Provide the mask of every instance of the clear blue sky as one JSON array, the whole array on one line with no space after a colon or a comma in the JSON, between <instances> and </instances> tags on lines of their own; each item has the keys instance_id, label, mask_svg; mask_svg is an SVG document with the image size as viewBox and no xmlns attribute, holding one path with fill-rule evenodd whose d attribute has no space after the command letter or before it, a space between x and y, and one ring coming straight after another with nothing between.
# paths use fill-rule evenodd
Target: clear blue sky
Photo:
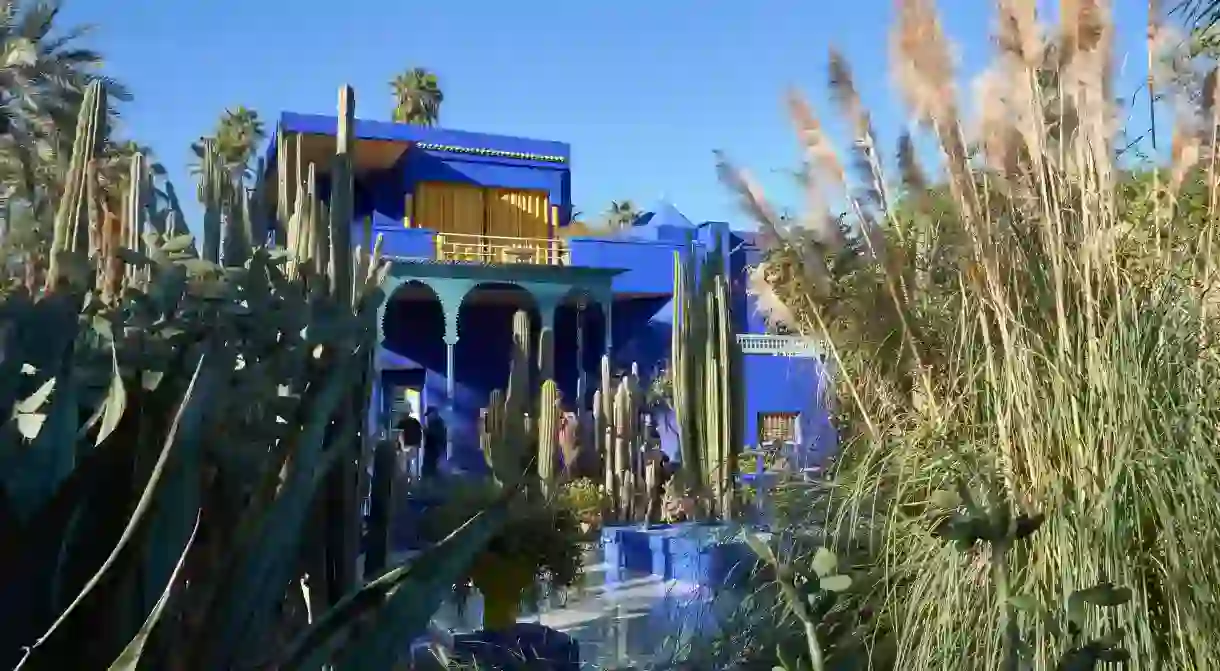
<instances>
[{"instance_id":1,"label":"clear blue sky","mask_svg":"<svg viewBox=\"0 0 1220 671\"><path fill-rule=\"evenodd\" d=\"M848 57L882 140L888 148L904 122L887 74L888 35L893 0L633 0L569 2L558 0L447 1L371 0L67 0L63 21L98 24L90 43L109 56L109 72L131 86L137 99L125 109L127 131L153 148L184 195L195 193L187 174L188 144L211 129L223 108L246 104L273 122L281 111L333 113L339 85L354 86L360 118L387 119L392 103L388 81L405 67L426 66L439 74L446 97L440 119L444 127L566 141L572 145L575 205L587 213L602 211L610 200L628 198L644 208L664 196L694 220L720 219L748 226L716 179L711 151L720 148L754 173L782 202L791 192L788 179L777 171L795 166L797 154L781 98L786 87L795 83L828 118L824 92L827 47L835 45ZM973 73L989 57L990 0L940 0L947 29L957 42L964 73ZM1117 8L1122 95L1131 95L1143 75L1144 1L1113 0Z\"/></svg>"}]
</instances>

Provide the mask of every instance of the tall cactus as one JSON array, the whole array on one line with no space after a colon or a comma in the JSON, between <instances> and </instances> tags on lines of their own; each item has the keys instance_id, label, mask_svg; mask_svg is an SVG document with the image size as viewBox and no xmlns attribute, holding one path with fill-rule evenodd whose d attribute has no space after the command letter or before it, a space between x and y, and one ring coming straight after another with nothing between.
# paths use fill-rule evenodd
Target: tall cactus
<instances>
[{"instance_id":1,"label":"tall cactus","mask_svg":"<svg viewBox=\"0 0 1220 671\"><path fill-rule=\"evenodd\" d=\"M507 393L507 410L511 415L521 417L527 411L530 394L530 336L531 332L529 316L523 309L514 314L512 321L512 343L510 371Z\"/></svg>"},{"instance_id":2,"label":"tall cactus","mask_svg":"<svg viewBox=\"0 0 1220 671\"><path fill-rule=\"evenodd\" d=\"M88 195L91 170L90 166L101 142L107 108L105 90L100 82L95 81L87 87L81 107L72 154L55 218L47 278L47 289L52 291L78 274L77 270L84 268L84 260L88 251L89 219L90 212Z\"/></svg>"},{"instance_id":3,"label":"tall cactus","mask_svg":"<svg viewBox=\"0 0 1220 671\"><path fill-rule=\"evenodd\" d=\"M553 379L547 379L542 384L538 401L537 440L538 444L537 465L539 477L544 496L553 493L556 480L556 467L558 455L559 426L561 410L558 386Z\"/></svg>"},{"instance_id":4,"label":"tall cactus","mask_svg":"<svg viewBox=\"0 0 1220 671\"><path fill-rule=\"evenodd\" d=\"M493 391L483 412L483 425L480 429L480 443L494 476L502 482L513 481L526 473L531 463L536 461L536 467L532 469L541 479L543 491L550 492L555 484L561 407L558 387L552 378L553 368L549 354L551 334L550 329L544 327L539 334L538 370L531 367L531 327L528 312L518 310L513 316L511 360L507 392ZM531 391L531 379L541 380L536 401Z\"/></svg>"},{"instance_id":5,"label":"tall cactus","mask_svg":"<svg viewBox=\"0 0 1220 671\"><path fill-rule=\"evenodd\" d=\"M719 242L700 260L695 249L689 246L687 262L675 253L674 270L674 323L671 345L671 365L673 372L673 404L680 436L684 485L695 488L708 497L711 515L727 519L734 514L737 456L743 448L745 409L741 383L742 355L732 323L724 253Z\"/></svg>"},{"instance_id":6,"label":"tall cactus","mask_svg":"<svg viewBox=\"0 0 1220 671\"><path fill-rule=\"evenodd\" d=\"M503 390L496 389L489 393L488 406L481 411L480 438L480 446L483 452L486 463L492 468L493 474L502 481L505 474L497 472L497 466L504 466L496 461L497 455L493 454L495 440L503 436L504 412L505 404Z\"/></svg>"},{"instance_id":7,"label":"tall cactus","mask_svg":"<svg viewBox=\"0 0 1220 671\"><path fill-rule=\"evenodd\" d=\"M637 506L637 495L641 493L644 475L641 454L646 442L642 419L645 410L643 396L637 374L638 366L632 365L632 373L619 379L616 385L612 376L609 357L602 357L600 388L594 392L592 416L593 427L591 433L594 450L600 460L603 476L603 487L610 500L610 517L620 520L634 520L643 509Z\"/></svg>"},{"instance_id":8,"label":"tall cactus","mask_svg":"<svg viewBox=\"0 0 1220 671\"><path fill-rule=\"evenodd\" d=\"M549 327L544 327L539 331L538 344L538 378L543 381L554 379L554 336L553 329Z\"/></svg>"}]
</instances>

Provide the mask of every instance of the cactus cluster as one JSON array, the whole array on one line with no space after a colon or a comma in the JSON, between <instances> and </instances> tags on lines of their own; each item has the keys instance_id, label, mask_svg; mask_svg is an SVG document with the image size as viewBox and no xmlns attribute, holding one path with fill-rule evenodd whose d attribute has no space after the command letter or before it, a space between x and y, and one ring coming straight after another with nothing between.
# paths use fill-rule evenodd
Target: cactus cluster
<instances>
[{"instance_id":1,"label":"cactus cluster","mask_svg":"<svg viewBox=\"0 0 1220 671\"><path fill-rule=\"evenodd\" d=\"M562 411L558 386L553 377L553 333L549 327L543 327L538 334L537 366L531 364L531 326L528 312L516 311L512 323L512 342L510 372L506 392L497 389L490 393L487 407L480 412L480 445L493 475L502 483L517 482L523 477L537 476L544 494L551 494L558 479L557 469ZM537 394L531 393L537 387Z\"/></svg>"},{"instance_id":2,"label":"cactus cluster","mask_svg":"<svg viewBox=\"0 0 1220 671\"><path fill-rule=\"evenodd\" d=\"M738 455L744 447L745 406L742 385L742 354L731 319L729 282L725 270L725 253L719 242L700 259L695 248L688 248L686 262L676 253L674 264L674 322L671 345L673 405L681 446L681 485L704 502L710 516L723 519L733 517L734 510Z\"/></svg>"},{"instance_id":3,"label":"cactus cluster","mask_svg":"<svg viewBox=\"0 0 1220 671\"><path fill-rule=\"evenodd\" d=\"M606 515L615 520L632 520L637 518L637 497L644 491L643 464L643 448L647 440L644 418L644 398L637 365L633 364L629 374L615 380L611 370L610 358L604 355L601 361L600 384L593 397L593 424L592 441L595 452L599 455L603 473L603 485L611 505Z\"/></svg>"},{"instance_id":4,"label":"cactus cluster","mask_svg":"<svg viewBox=\"0 0 1220 671\"><path fill-rule=\"evenodd\" d=\"M605 515L614 521L643 519L646 510L655 510L653 517L659 517L659 464L645 459L647 410L638 366L633 365L630 373L616 380L608 356L601 360L601 384L594 394L589 430L582 435L577 415L563 412L559 391L553 376L553 332L544 326L537 335L537 365L531 365L531 329L527 312L519 311L513 317L511 361L507 391L493 390L480 416L480 445L492 473L500 482L513 482L525 475L538 480L541 491L548 495L557 492L557 485L574 477L581 448L587 445L599 456L602 485L610 503ZM562 455L563 473L557 469ZM645 498L646 506L640 505L640 498Z\"/></svg>"},{"instance_id":5,"label":"cactus cluster","mask_svg":"<svg viewBox=\"0 0 1220 671\"><path fill-rule=\"evenodd\" d=\"M445 594L503 525L508 504L493 506L429 553L427 573L396 567L365 584L358 570L361 455L383 268L376 255L350 248L352 91L342 88L333 196L328 214L303 181L289 179L288 152L280 153L280 193L296 189L295 206L278 216L259 205L263 183L251 190L214 172L203 176L208 223L201 256L177 219L177 207L162 208L152 194L149 167L141 155L132 161L121 213L103 217L95 163L106 106L99 83L87 89L55 222L52 262L42 288L27 284L0 295L0 416L8 418L0 434L0 500L4 501L0 532L6 567L0 580L0 666L29 669L82 668L226 669L249 665L315 671L325 668L393 668L405 649L387 642L416 639ZM331 240L282 250L248 245L256 224L276 227L282 240Z\"/></svg>"}]
</instances>

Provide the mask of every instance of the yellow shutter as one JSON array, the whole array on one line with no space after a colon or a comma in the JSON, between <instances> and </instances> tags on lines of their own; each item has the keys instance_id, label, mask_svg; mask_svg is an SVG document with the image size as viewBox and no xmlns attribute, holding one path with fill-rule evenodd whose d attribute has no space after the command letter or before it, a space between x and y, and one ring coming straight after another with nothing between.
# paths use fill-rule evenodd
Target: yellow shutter
<instances>
[{"instance_id":1,"label":"yellow shutter","mask_svg":"<svg viewBox=\"0 0 1220 671\"><path fill-rule=\"evenodd\" d=\"M549 195L543 191L533 191L498 189L490 189L488 199L488 234L494 236L546 239L550 237L548 215L550 210Z\"/></svg>"},{"instance_id":2,"label":"yellow shutter","mask_svg":"<svg viewBox=\"0 0 1220 671\"><path fill-rule=\"evenodd\" d=\"M430 229L443 232L445 223L444 214L444 203L445 195L443 185L432 183L421 183L416 186L415 195L413 199L414 211L414 218L413 223L415 227Z\"/></svg>"},{"instance_id":3,"label":"yellow shutter","mask_svg":"<svg viewBox=\"0 0 1220 671\"><path fill-rule=\"evenodd\" d=\"M483 233L484 219L484 197L483 190L477 187L461 184L426 182L417 185L414 199L415 211L414 225L444 233L479 235Z\"/></svg>"},{"instance_id":4,"label":"yellow shutter","mask_svg":"<svg viewBox=\"0 0 1220 671\"><path fill-rule=\"evenodd\" d=\"M520 194L523 215L521 221L522 236L541 239L548 239L550 235L548 220L549 210L549 195L545 192L523 192Z\"/></svg>"},{"instance_id":5,"label":"yellow shutter","mask_svg":"<svg viewBox=\"0 0 1220 671\"><path fill-rule=\"evenodd\" d=\"M512 202L514 194L512 191L497 189L489 189L487 202L488 214L487 219L488 223L487 234L491 236L506 237L517 237L517 210Z\"/></svg>"},{"instance_id":6,"label":"yellow shutter","mask_svg":"<svg viewBox=\"0 0 1220 671\"><path fill-rule=\"evenodd\" d=\"M450 231L470 235L484 235L484 192L481 188L465 185L456 185L451 185L451 194L453 205L453 222Z\"/></svg>"}]
</instances>

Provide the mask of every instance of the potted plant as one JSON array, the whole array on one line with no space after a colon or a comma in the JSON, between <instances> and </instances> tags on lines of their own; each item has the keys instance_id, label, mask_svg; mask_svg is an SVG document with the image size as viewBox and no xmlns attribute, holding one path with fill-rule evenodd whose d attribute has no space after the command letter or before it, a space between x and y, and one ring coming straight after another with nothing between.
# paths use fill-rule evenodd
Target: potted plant
<instances>
[{"instance_id":1,"label":"potted plant","mask_svg":"<svg viewBox=\"0 0 1220 671\"><path fill-rule=\"evenodd\" d=\"M518 497L511 503L509 520L502 530L476 559L466 578L483 596L483 627L490 632L511 629L516 623L522 602L527 596L536 598L542 585L555 589L567 588L574 584L581 574L583 546L579 520L572 509L557 499L530 493ZM500 491L499 486L490 481L452 482L447 503L424 520L424 536L431 540L444 538L477 512L491 505ZM460 599L465 593L460 589L456 591Z\"/></svg>"},{"instance_id":2,"label":"potted plant","mask_svg":"<svg viewBox=\"0 0 1220 671\"><path fill-rule=\"evenodd\" d=\"M608 504L608 497L601 487L590 478L585 477L574 480L565 484L560 495L562 504L575 515L582 533L587 534L599 532L602 525L604 512Z\"/></svg>"}]
</instances>

